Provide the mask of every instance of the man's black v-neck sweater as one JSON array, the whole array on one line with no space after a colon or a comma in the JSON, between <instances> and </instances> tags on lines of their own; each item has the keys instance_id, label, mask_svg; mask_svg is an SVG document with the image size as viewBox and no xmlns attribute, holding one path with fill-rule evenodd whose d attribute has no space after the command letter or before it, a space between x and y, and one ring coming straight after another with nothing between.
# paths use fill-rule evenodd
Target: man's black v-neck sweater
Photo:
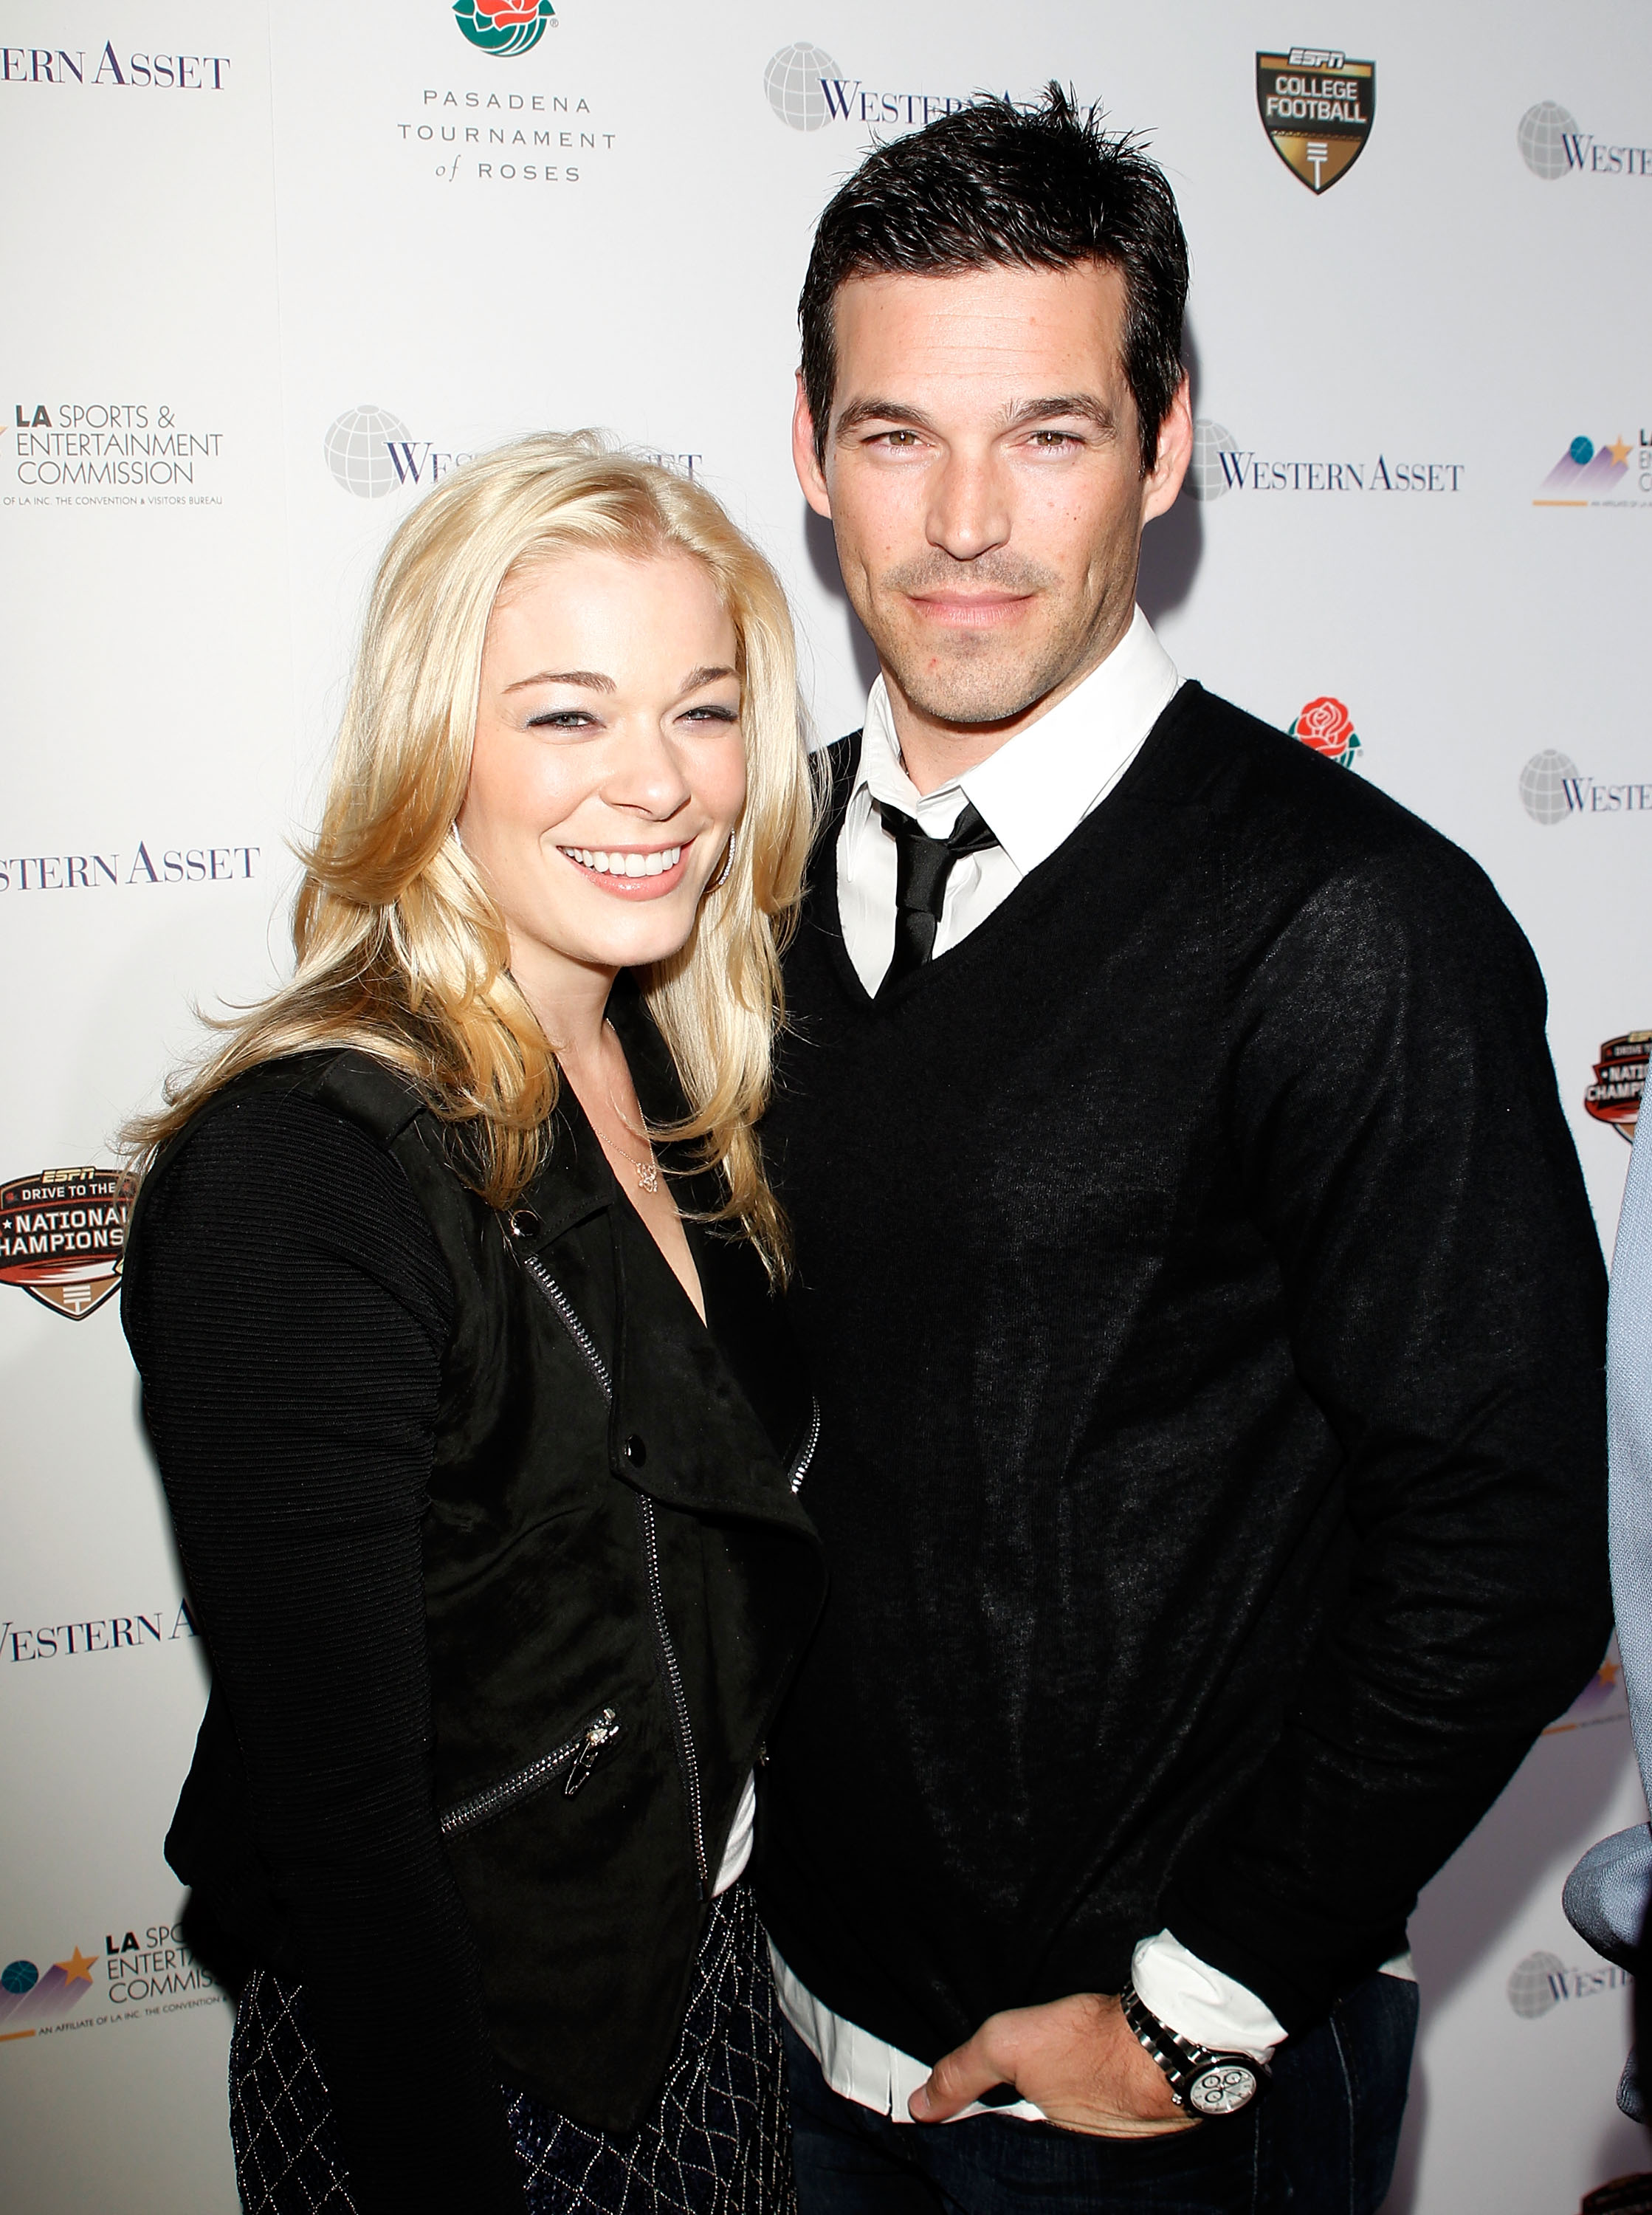
<instances>
[{"instance_id":1,"label":"man's black v-neck sweater","mask_svg":"<svg viewBox=\"0 0 1652 2215\"><path fill-rule=\"evenodd\" d=\"M783 1958L831 2009L928 2063L999 2009L1123 1985L1135 1942L1165 1926L1300 2029L1400 1947L1413 1899L1598 1663L1610 1628L1604 1539L1603 1267L1545 1040L1545 989L1527 945L1473 862L1372 786L1188 684L1103 805L969 937L876 1001L854 976L836 916L835 844L857 750L834 748L834 807L786 980L793 1028L764 1144L797 1238L796 1318L824 1418L807 1494L833 1580L825 1617L769 1749L757 1862L762 1909Z\"/></svg>"}]
</instances>

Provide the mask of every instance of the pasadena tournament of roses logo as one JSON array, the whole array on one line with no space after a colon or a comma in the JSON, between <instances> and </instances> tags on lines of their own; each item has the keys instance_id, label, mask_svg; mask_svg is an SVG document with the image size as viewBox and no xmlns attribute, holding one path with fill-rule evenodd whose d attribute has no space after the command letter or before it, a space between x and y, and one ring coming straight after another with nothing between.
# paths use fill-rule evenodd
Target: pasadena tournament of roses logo
<instances>
[{"instance_id":1,"label":"pasadena tournament of roses logo","mask_svg":"<svg viewBox=\"0 0 1652 2215\"><path fill-rule=\"evenodd\" d=\"M452 11L461 31L472 46L501 58L527 52L538 43L548 24L555 20L552 0L456 0Z\"/></svg>"},{"instance_id":2,"label":"pasadena tournament of roses logo","mask_svg":"<svg viewBox=\"0 0 1652 2215\"><path fill-rule=\"evenodd\" d=\"M1627 1143L1633 1142L1648 1071L1649 1048L1652 1046L1652 1030L1637 1030L1604 1041L1583 1103L1589 1116L1614 1128Z\"/></svg>"},{"instance_id":3,"label":"pasadena tournament of roses logo","mask_svg":"<svg viewBox=\"0 0 1652 2215\"><path fill-rule=\"evenodd\" d=\"M72 1320L83 1319L108 1300L117 1290L134 1184L131 1175L116 1169L87 1167L46 1170L0 1186L0 1282L18 1286L55 1313Z\"/></svg>"},{"instance_id":4,"label":"pasadena tournament of roses logo","mask_svg":"<svg viewBox=\"0 0 1652 2215\"><path fill-rule=\"evenodd\" d=\"M1286 52L1257 54L1257 101L1264 130L1282 162L1316 196L1327 190L1351 169L1367 144L1374 114L1374 63L1347 58L1340 50L1294 47Z\"/></svg>"},{"instance_id":5,"label":"pasadena tournament of roses logo","mask_svg":"<svg viewBox=\"0 0 1652 2215\"><path fill-rule=\"evenodd\" d=\"M1293 735L1318 753L1343 767L1352 767L1355 754L1362 744L1355 730L1349 711L1342 701L1327 695L1306 703L1291 728Z\"/></svg>"}]
</instances>

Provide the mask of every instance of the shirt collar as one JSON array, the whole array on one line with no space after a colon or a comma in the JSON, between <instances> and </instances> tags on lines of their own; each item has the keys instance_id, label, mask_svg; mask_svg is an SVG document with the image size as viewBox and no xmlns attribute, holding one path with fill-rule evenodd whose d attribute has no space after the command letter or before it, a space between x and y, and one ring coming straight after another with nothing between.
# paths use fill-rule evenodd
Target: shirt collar
<instances>
[{"instance_id":1,"label":"shirt collar","mask_svg":"<svg viewBox=\"0 0 1652 2215\"><path fill-rule=\"evenodd\" d=\"M864 789L870 803L884 800L915 816L933 836L950 827L965 798L976 807L1019 873L1027 874L1062 845L1120 776L1181 684L1180 676L1138 606L1129 630L1110 655L1070 694L980 764L921 799L902 765L887 691L881 674L870 690L854 801Z\"/></svg>"}]
</instances>

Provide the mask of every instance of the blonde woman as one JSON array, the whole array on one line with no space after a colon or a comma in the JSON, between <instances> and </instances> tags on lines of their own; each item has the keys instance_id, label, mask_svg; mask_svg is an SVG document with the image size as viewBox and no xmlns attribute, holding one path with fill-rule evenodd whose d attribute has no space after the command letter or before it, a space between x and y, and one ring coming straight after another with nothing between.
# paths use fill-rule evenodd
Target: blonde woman
<instances>
[{"instance_id":1,"label":"blonde woman","mask_svg":"<svg viewBox=\"0 0 1652 2215\"><path fill-rule=\"evenodd\" d=\"M817 1548L797 1496L812 1445L811 1403L774 1318L785 1236L754 1140L779 1011L777 947L797 904L813 809L786 604L774 574L702 489L579 437L527 439L468 464L403 522L383 559L295 922L296 973L138 1132L147 1165L131 1236L122 1315L215 1682L168 1847L201 1943L243 1978L230 2064L231 2126L244 2204L272 2213L784 2208L792 2194L769 1972L745 1885L753 1762L822 1594Z\"/></svg>"}]
</instances>

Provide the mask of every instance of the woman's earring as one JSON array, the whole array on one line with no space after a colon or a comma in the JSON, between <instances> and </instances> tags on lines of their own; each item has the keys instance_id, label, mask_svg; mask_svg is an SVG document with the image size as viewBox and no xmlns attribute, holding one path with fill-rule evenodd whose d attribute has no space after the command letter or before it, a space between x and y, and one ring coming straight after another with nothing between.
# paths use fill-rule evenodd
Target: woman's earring
<instances>
[{"instance_id":1,"label":"woman's earring","mask_svg":"<svg viewBox=\"0 0 1652 2215\"><path fill-rule=\"evenodd\" d=\"M724 862L717 876L705 888L708 893L722 888L728 880L732 869L736 850L736 831L731 831L727 850Z\"/></svg>"}]
</instances>

